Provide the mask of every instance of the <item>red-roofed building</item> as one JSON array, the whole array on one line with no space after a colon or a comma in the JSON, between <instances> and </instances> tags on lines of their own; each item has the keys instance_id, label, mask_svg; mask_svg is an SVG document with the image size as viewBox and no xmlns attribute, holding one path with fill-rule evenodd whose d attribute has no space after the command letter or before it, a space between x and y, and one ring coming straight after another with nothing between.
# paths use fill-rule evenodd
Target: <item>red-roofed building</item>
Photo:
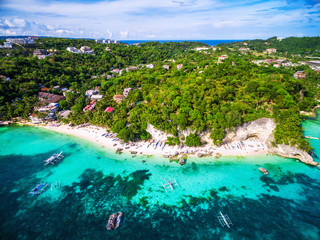
<instances>
[{"instance_id":1,"label":"red-roofed building","mask_svg":"<svg viewBox=\"0 0 320 240\"><path fill-rule=\"evenodd\" d=\"M42 92L49 91L50 89L51 88L44 87L40 89Z\"/></svg>"},{"instance_id":2,"label":"red-roofed building","mask_svg":"<svg viewBox=\"0 0 320 240\"><path fill-rule=\"evenodd\" d=\"M107 107L104 112L108 112L113 113L114 109L115 108L109 107Z\"/></svg>"},{"instance_id":3,"label":"red-roofed building","mask_svg":"<svg viewBox=\"0 0 320 240\"><path fill-rule=\"evenodd\" d=\"M95 107L95 100L91 101L83 110L84 112L87 111L93 111Z\"/></svg>"},{"instance_id":4,"label":"red-roofed building","mask_svg":"<svg viewBox=\"0 0 320 240\"><path fill-rule=\"evenodd\" d=\"M61 100L64 99L64 96L52 94L45 92L40 92L38 93L38 97L42 102L53 103L57 103Z\"/></svg>"}]
</instances>

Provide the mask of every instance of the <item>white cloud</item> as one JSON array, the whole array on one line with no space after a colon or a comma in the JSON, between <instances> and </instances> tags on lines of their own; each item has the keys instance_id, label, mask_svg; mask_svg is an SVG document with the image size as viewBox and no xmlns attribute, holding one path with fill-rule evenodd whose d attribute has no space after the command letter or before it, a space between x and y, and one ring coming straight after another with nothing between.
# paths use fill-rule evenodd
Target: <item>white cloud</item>
<instances>
[{"instance_id":1,"label":"white cloud","mask_svg":"<svg viewBox=\"0 0 320 240\"><path fill-rule=\"evenodd\" d=\"M128 31L122 31L120 32L121 36L121 39L127 39L128 37L128 33L129 35Z\"/></svg>"},{"instance_id":2,"label":"white cloud","mask_svg":"<svg viewBox=\"0 0 320 240\"><path fill-rule=\"evenodd\" d=\"M28 33L35 35L49 35L60 34L71 37L82 37L126 39L130 38L135 39L155 38L164 39L195 39L199 38L216 39L237 38L246 34L255 37L273 36L275 32L291 31L291 35L296 35L295 27L307 29L306 25L311 22L320 25L319 4L310 7L305 7L287 8L290 4L285 0L274 0L258 1L242 0L238 1L216 0L163 0L159 1L151 0L129 0L101 1L92 3L66 2L61 1L25 0L23 5L20 0L10 0L0 4L3 7L23 13L23 17L14 15L10 17L0 17L0 30L12 29L19 34Z\"/></svg>"},{"instance_id":3,"label":"white cloud","mask_svg":"<svg viewBox=\"0 0 320 240\"><path fill-rule=\"evenodd\" d=\"M111 39L113 35L111 31L109 30L105 31L107 32L107 35L109 39Z\"/></svg>"}]
</instances>

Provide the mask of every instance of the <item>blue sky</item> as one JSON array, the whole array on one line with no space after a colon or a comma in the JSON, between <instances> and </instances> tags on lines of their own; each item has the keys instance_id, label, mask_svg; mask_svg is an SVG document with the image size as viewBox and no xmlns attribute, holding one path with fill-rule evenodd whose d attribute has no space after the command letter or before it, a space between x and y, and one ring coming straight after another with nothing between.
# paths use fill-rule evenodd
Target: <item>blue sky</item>
<instances>
[{"instance_id":1,"label":"blue sky","mask_svg":"<svg viewBox=\"0 0 320 240\"><path fill-rule=\"evenodd\" d=\"M297 36L320 36L320 0L46 0L0 0L0 35L33 35L63 37L78 37L99 38L151 40L198 39L249 39L260 38L264 39L274 36L282 37Z\"/></svg>"}]
</instances>

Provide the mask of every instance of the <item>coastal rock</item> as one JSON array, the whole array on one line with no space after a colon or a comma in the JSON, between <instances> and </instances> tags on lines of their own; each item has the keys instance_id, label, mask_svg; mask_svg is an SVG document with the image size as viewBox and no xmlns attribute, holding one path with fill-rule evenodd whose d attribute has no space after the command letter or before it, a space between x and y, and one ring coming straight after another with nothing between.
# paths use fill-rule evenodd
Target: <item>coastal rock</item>
<instances>
[{"instance_id":1,"label":"coastal rock","mask_svg":"<svg viewBox=\"0 0 320 240\"><path fill-rule=\"evenodd\" d=\"M185 163L185 159L181 158L179 161L179 163L180 165L184 165Z\"/></svg>"},{"instance_id":2,"label":"coastal rock","mask_svg":"<svg viewBox=\"0 0 320 240\"><path fill-rule=\"evenodd\" d=\"M171 155L174 157L179 155L179 152L177 151L173 154Z\"/></svg>"},{"instance_id":3,"label":"coastal rock","mask_svg":"<svg viewBox=\"0 0 320 240\"><path fill-rule=\"evenodd\" d=\"M130 151L131 154L137 154L137 151Z\"/></svg>"},{"instance_id":4,"label":"coastal rock","mask_svg":"<svg viewBox=\"0 0 320 240\"><path fill-rule=\"evenodd\" d=\"M197 157L201 157L200 158L206 155L202 153L197 153Z\"/></svg>"},{"instance_id":5,"label":"coastal rock","mask_svg":"<svg viewBox=\"0 0 320 240\"><path fill-rule=\"evenodd\" d=\"M263 142L274 141L273 132L276 126L274 119L268 118L261 118L254 121L246 123L242 125L237 127L232 131L228 132L226 136L223 140L224 143L228 142L237 141L243 141L247 139L256 137L257 138L261 141Z\"/></svg>"},{"instance_id":6,"label":"coastal rock","mask_svg":"<svg viewBox=\"0 0 320 240\"><path fill-rule=\"evenodd\" d=\"M269 153L278 155L284 157L297 159L304 163L315 166L316 166L320 163L315 162L311 156L307 152L297 149L299 148L288 146L289 145L280 144L275 147L273 147L271 143L274 139L273 132L276 127L276 123L275 123L274 119L268 118L261 118L254 121L246 123L242 125L237 127L232 131L228 132L226 136L223 140L224 143L235 141L243 141L250 138L257 138L261 142L265 143L268 148Z\"/></svg>"},{"instance_id":7,"label":"coastal rock","mask_svg":"<svg viewBox=\"0 0 320 240\"><path fill-rule=\"evenodd\" d=\"M269 152L284 157L288 158L292 158L297 159L306 164L315 166L319 165L319 163L314 161L312 157L306 152L298 149L296 147L292 147L287 145L281 144L280 144L275 147L269 146Z\"/></svg>"},{"instance_id":8,"label":"coastal rock","mask_svg":"<svg viewBox=\"0 0 320 240\"><path fill-rule=\"evenodd\" d=\"M163 155L164 158L170 158L170 155Z\"/></svg>"}]
</instances>

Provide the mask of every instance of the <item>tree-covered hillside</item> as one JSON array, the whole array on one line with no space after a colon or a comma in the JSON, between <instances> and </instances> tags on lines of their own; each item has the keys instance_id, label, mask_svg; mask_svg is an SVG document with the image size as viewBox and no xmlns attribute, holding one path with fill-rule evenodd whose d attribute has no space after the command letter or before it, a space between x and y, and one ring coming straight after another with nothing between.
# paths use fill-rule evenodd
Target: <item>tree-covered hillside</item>
<instances>
[{"instance_id":1,"label":"tree-covered hillside","mask_svg":"<svg viewBox=\"0 0 320 240\"><path fill-rule=\"evenodd\" d=\"M304 65L288 67L259 66L251 62L256 58L255 52L245 55L229 49L244 43L223 44L215 50L193 51L195 47L206 46L202 43L189 42L177 43L172 42L161 44L157 42L144 43L137 46L126 46L122 44L102 44L89 40L77 40L40 38L33 47L27 46L23 49L17 46L13 49L1 50L0 73L11 78L10 82L0 81L0 102L2 118L4 120L19 116L27 118L36 102L35 96L39 91L39 83L49 88L58 85L62 88L72 89L60 103L61 109L69 109L73 111L68 120L76 125L86 122L108 127L125 141L145 140L151 136L146 130L147 123L174 135L170 140L173 145L188 136L179 136L179 131L189 128L198 133L187 138L187 144L195 145L199 143L198 134L204 131L210 131L213 143L220 144L227 130L246 122L263 117L275 118L278 123L275 133L275 143L282 143L294 145L309 151L309 145L302 135L300 111L309 111L316 105L319 98L319 74ZM100 86L99 93L105 96L96 104L95 111L82 111L90 100L85 98L84 91ZM38 48L59 50L55 55L41 60L32 56L33 50ZM76 54L66 51L66 47L73 46L79 48L85 45L94 49L95 55ZM121 76L114 74L112 78L107 78L113 68L123 68L137 65L138 71L122 72ZM112 99L115 94L122 94L123 90L129 87L135 89L119 104ZM269 39L270 45L265 45L264 41L261 46L270 48L275 40L280 48L286 40ZM294 79L293 74L299 70L303 70L307 77L303 79ZM248 46L259 48L258 40L247 42ZM308 44L303 44L296 51L307 51ZM218 57L227 53L228 58L218 62ZM114 113L105 112L106 107L114 107ZM144 65L154 63L154 68L149 69ZM163 68L164 63L170 66L169 70ZM177 65L182 63L182 68L178 70ZM63 94L54 89L52 93ZM319 38L311 38L317 43ZM289 43L288 49L294 45ZM110 51L106 51L107 45Z\"/></svg>"}]
</instances>

